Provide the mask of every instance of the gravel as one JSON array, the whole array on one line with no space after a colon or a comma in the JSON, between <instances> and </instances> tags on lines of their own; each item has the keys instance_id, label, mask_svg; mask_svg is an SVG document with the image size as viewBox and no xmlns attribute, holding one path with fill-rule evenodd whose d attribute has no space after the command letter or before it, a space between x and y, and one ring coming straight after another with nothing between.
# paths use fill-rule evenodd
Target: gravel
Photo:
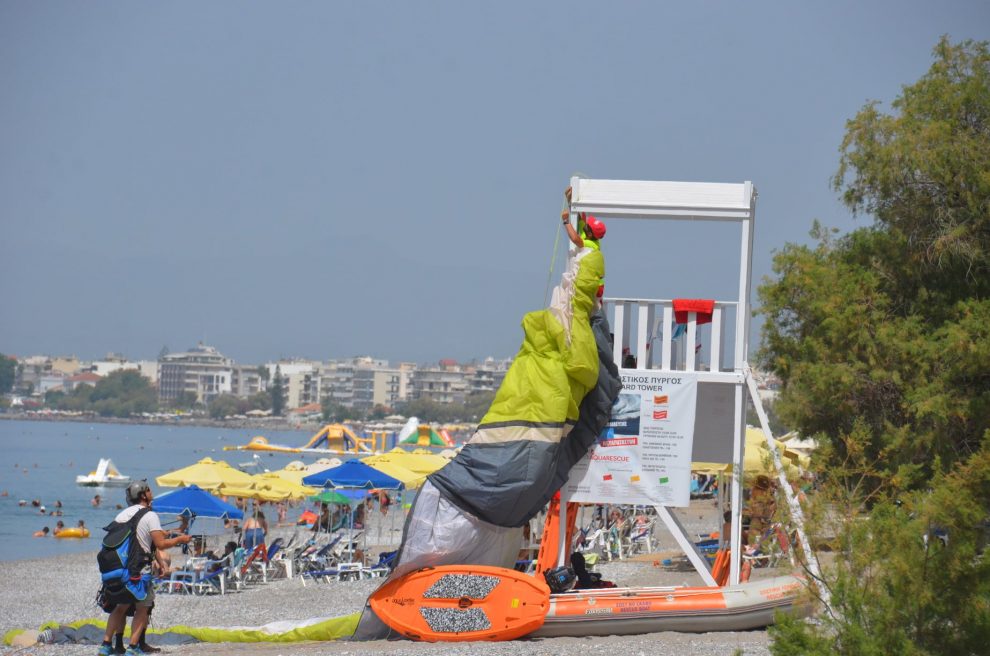
<instances>
[{"instance_id":1,"label":"gravel","mask_svg":"<svg viewBox=\"0 0 990 656\"><path fill-rule=\"evenodd\" d=\"M660 633L642 635L581 638L570 637L521 640L504 643L455 643L435 644L392 641L283 644L199 644L165 648L171 654L240 654L326 654L362 656L481 655L543 656L585 654L601 654L633 656L653 654L703 656L728 655L769 656L767 632L763 631L698 634ZM349 614L362 609L369 594L381 583L381 579L322 583L306 582L296 579L274 581L222 596L158 595L151 625L158 628L179 624L198 626L254 626L280 620L298 620ZM43 559L0 562L0 635L14 628L36 629L45 621L67 622L106 615L94 603L98 579L94 552ZM694 585L700 581L696 574L686 571L669 571L657 566L674 541L663 540L659 553L624 561L598 565L605 579L624 584L647 585ZM0 647L0 654L16 653L58 656L92 655L96 651L93 645L49 645L20 650ZM710 530L710 508L693 506L679 515L689 529ZM760 576L775 575L774 570L757 570Z\"/></svg>"}]
</instances>

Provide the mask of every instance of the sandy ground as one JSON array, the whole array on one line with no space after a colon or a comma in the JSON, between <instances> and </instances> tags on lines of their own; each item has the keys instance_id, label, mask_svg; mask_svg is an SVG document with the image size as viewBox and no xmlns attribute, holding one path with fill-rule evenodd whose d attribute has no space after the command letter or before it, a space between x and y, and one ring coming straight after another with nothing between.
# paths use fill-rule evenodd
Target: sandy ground
<instances>
[{"instance_id":1,"label":"sandy ground","mask_svg":"<svg viewBox=\"0 0 990 656\"><path fill-rule=\"evenodd\" d=\"M393 641L274 644L202 644L166 647L169 654L315 654L415 656L426 654L477 654L538 656L611 653L633 656L640 654L659 654L700 656L728 654L769 655L767 631L694 634L669 633L585 638L570 637L512 641L507 643L456 643L434 644ZM222 596L159 595L152 626L162 628L177 624L221 626L258 625L273 621L338 616L358 611L380 580L302 584L300 578L274 581ZM95 553L0 563L0 634L14 628L37 629L42 622L54 620L61 622L103 616L93 601L97 585ZM600 564L598 568L606 578L622 585L698 585L701 578L691 570L674 570L661 564L664 558L676 554L672 537L662 528L657 531L660 541L657 552L618 562ZM718 518L712 501L695 501L690 508L678 511L679 518L690 532L710 532ZM64 656L96 653L94 645L46 645L21 649L17 654L46 654ZM753 578L786 573L776 569L756 569ZM16 653L12 648L0 648L0 653ZM374 526L369 528L368 535L379 535Z\"/></svg>"}]
</instances>

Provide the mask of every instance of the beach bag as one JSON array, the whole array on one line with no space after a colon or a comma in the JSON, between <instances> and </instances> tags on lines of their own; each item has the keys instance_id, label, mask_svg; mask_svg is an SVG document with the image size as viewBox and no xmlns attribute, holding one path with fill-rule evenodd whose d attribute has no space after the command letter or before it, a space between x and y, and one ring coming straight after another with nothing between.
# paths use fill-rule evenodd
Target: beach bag
<instances>
[{"instance_id":1,"label":"beach bag","mask_svg":"<svg viewBox=\"0 0 990 656\"><path fill-rule=\"evenodd\" d=\"M121 603L128 600L120 598L126 591L136 602L146 599L151 576L142 575L142 571L150 562L150 555L144 552L136 536L136 529L138 524L150 508L141 508L126 522L113 522L104 528L108 533L103 540L101 549L97 556L104 592L107 602Z\"/></svg>"}]
</instances>

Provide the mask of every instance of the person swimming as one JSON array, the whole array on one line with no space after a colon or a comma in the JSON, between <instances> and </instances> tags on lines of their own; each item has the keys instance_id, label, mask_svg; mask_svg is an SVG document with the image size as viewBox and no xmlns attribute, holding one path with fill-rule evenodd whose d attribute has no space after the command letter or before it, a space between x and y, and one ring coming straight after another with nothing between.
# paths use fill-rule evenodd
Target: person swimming
<instances>
[{"instance_id":1,"label":"person swimming","mask_svg":"<svg viewBox=\"0 0 990 656\"><path fill-rule=\"evenodd\" d=\"M50 531L49 527L46 526L42 529L34 532L32 537L46 537L49 535Z\"/></svg>"}]
</instances>

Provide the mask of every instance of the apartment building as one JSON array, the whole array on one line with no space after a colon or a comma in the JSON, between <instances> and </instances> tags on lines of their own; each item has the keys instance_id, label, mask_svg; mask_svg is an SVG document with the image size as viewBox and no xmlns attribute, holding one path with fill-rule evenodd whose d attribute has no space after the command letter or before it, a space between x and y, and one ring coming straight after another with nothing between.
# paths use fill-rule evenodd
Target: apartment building
<instances>
[{"instance_id":1,"label":"apartment building","mask_svg":"<svg viewBox=\"0 0 990 656\"><path fill-rule=\"evenodd\" d=\"M469 375L465 368L458 364L453 360L441 360L438 365L418 367L412 375L413 398L419 399L427 398L439 403L463 403L470 390Z\"/></svg>"},{"instance_id":2,"label":"apartment building","mask_svg":"<svg viewBox=\"0 0 990 656\"><path fill-rule=\"evenodd\" d=\"M269 389L277 370L280 374L285 394L285 409L291 409L320 402L320 375L321 363L317 361L296 359L274 362L270 362L265 364L272 378L269 383Z\"/></svg>"},{"instance_id":3,"label":"apartment building","mask_svg":"<svg viewBox=\"0 0 990 656\"><path fill-rule=\"evenodd\" d=\"M158 361L159 402L169 403L177 399L181 393L194 393L199 403L208 403L218 395L232 392L234 362L230 358L224 356L213 347L199 343L195 348L183 353L166 354Z\"/></svg>"}]
</instances>

